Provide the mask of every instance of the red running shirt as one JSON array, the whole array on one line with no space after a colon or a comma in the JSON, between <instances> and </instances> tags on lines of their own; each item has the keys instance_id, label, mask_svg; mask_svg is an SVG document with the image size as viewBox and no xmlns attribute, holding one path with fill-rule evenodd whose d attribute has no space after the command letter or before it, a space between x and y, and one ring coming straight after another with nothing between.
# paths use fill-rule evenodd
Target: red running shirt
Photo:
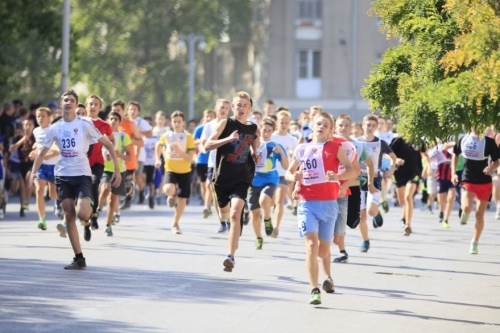
<instances>
[{"instance_id":1,"label":"red running shirt","mask_svg":"<svg viewBox=\"0 0 500 333\"><path fill-rule=\"evenodd\" d=\"M88 155L89 163L92 168L95 164L99 164L104 165L104 159L102 153L102 144L98 142L90 146ZM106 122L99 118L97 119L91 119L94 125L103 135L107 135L108 137L112 135L112 130L110 124Z\"/></svg>"}]
</instances>

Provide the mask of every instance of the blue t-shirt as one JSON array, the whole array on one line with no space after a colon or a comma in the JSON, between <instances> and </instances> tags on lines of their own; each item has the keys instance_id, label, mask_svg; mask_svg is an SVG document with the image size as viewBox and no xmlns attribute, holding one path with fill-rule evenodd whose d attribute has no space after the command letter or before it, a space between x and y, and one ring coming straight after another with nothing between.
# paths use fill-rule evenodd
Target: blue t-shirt
<instances>
[{"instance_id":1,"label":"blue t-shirt","mask_svg":"<svg viewBox=\"0 0 500 333\"><path fill-rule=\"evenodd\" d=\"M260 146L258 150L258 154L262 156L260 165L256 165L256 172L251 186L262 187L268 184L278 185L279 181L279 175L276 169L276 163L281 160L281 155L273 150L277 145L286 153L286 151L283 146L271 141L266 142L262 141Z\"/></svg>"},{"instance_id":2,"label":"blue t-shirt","mask_svg":"<svg viewBox=\"0 0 500 333\"><path fill-rule=\"evenodd\" d=\"M205 153L198 151L197 157L196 160L196 164L208 164L209 152L205 152ZM193 133L193 136L195 140L200 139L203 131L204 124L203 124L196 127Z\"/></svg>"}]
</instances>

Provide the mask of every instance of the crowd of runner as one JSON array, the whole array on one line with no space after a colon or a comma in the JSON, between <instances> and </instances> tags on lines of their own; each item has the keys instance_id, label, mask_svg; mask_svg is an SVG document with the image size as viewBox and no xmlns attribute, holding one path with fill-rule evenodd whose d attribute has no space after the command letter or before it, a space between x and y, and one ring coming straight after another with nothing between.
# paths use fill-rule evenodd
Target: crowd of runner
<instances>
[{"instance_id":1,"label":"crowd of runner","mask_svg":"<svg viewBox=\"0 0 500 333\"><path fill-rule=\"evenodd\" d=\"M391 120L371 114L365 116L361 122L353 122L348 114L331 115L317 105L303 111L296 121L286 107L276 108L272 100L265 101L262 112L256 109L249 94L242 91L235 93L231 100L217 99L214 108L205 109L200 121L186 120L182 111L174 111L169 115L162 111L142 118L140 102L116 100L106 109L103 98L90 94L82 104L73 89L62 94L60 103L50 103L47 107L36 105L24 108L22 102L4 103L0 112L0 220L9 215L8 196L18 196L20 201L19 217L25 218L25 210L36 209L39 220L32 227L47 230L47 204L53 200L54 213L62 220L56 226L60 236L69 238L75 255L73 261L64 269L81 269L87 267L80 243L78 225L82 224L84 241L91 241L93 230L104 229L106 236L113 237L113 226L119 223L121 214L133 205L146 205L150 210L163 203L174 211L171 226L172 234L181 234L182 215L189 200L200 199L200 215L207 218L214 214L218 218L216 233L228 233L228 250L222 266L228 273L234 269L236 252L243 226L251 222L255 236L255 250L264 248L263 225L266 236L278 238L282 218L287 209L297 216L299 232L306 244L306 268L311 290L310 304L321 304L318 257L325 277L321 287L327 293L335 292L330 270L330 262L345 263L349 258L345 245L346 228L359 229L362 240L360 247L362 253L370 250L369 219L375 229L384 225L383 213L390 211L387 196L393 194L393 203L402 207L401 223L404 236L411 236L416 193L420 192L424 210L438 210L437 219L445 228L449 228L454 204L459 203L458 220L465 225L475 208L475 225L469 253L477 254L480 237L484 227L484 214L490 202L496 206L495 218L500 220L500 180L498 176L500 135L491 126L486 133L458 133L447 141L431 140L410 144L397 134ZM338 248L338 254L332 261L330 249L332 241ZM35 195L35 208L29 201Z\"/></svg>"}]
</instances>

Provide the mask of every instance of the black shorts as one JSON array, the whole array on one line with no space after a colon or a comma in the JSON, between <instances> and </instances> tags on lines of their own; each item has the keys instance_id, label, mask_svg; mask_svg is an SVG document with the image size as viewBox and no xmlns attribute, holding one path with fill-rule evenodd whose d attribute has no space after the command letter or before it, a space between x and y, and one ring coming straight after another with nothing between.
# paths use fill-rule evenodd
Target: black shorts
<instances>
[{"instance_id":1,"label":"black shorts","mask_svg":"<svg viewBox=\"0 0 500 333\"><path fill-rule=\"evenodd\" d=\"M126 172L123 172L122 174L121 172L122 180L118 187L111 186L111 193L117 195L123 196L126 195L125 180ZM105 171L101 180L102 185L103 184L107 183L111 183L112 175L113 177L113 172Z\"/></svg>"},{"instance_id":2,"label":"black shorts","mask_svg":"<svg viewBox=\"0 0 500 333\"><path fill-rule=\"evenodd\" d=\"M92 176L92 184L94 185L98 185L101 183L101 179L103 175L104 171L104 165L95 163L91 168Z\"/></svg>"},{"instance_id":3,"label":"black shorts","mask_svg":"<svg viewBox=\"0 0 500 333\"><path fill-rule=\"evenodd\" d=\"M348 196L347 224L351 229L355 229L359 223L360 219L361 192L360 186L353 186L349 188L352 194Z\"/></svg>"},{"instance_id":4,"label":"black shorts","mask_svg":"<svg viewBox=\"0 0 500 333\"><path fill-rule=\"evenodd\" d=\"M208 165L206 164L196 164L196 172L200 181L201 182L205 182L207 179Z\"/></svg>"},{"instance_id":5,"label":"black shorts","mask_svg":"<svg viewBox=\"0 0 500 333\"><path fill-rule=\"evenodd\" d=\"M261 208L260 205L259 199L262 192L269 196L272 200L274 194L277 187L275 184L266 184L265 186L259 187L254 186L250 187L250 190L248 196L248 200L249 210L253 210Z\"/></svg>"},{"instance_id":6,"label":"black shorts","mask_svg":"<svg viewBox=\"0 0 500 333\"><path fill-rule=\"evenodd\" d=\"M91 192L92 180L90 176L55 176L55 183L57 190L59 200L71 199L74 200L86 198L92 202L92 196Z\"/></svg>"},{"instance_id":7,"label":"black shorts","mask_svg":"<svg viewBox=\"0 0 500 333\"><path fill-rule=\"evenodd\" d=\"M398 188L406 186L409 183L416 184L418 185L420 179L420 175L419 173L415 171L416 172L401 174L395 175L395 179L396 187Z\"/></svg>"},{"instance_id":8,"label":"black shorts","mask_svg":"<svg viewBox=\"0 0 500 333\"><path fill-rule=\"evenodd\" d=\"M170 172L167 171L165 174L165 184L171 183L172 184L176 184L178 188L178 197L181 198L189 198L190 194L191 186L191 172L187 173L181 173L183 174Z\"/></svg>"},{"instance_id":9,"label":"black shorts","mask_svg":"<svg viewBox=\"0 0 500 333\"><path fill-rule=\"evenodd\" d=\"M156 168L152 165L146 165L143 167L143 171L146 176L146 184L149 185L154 184L154 181L156 172Z\"/></svg>"},{"instance_id":10,"label":"black shorts","mask_svg":"<svg viewBox=\"0 0 500 333\"><path fill-rule=\"evenodd\" d=\"M216 197L218 205L222 208L227 206L230 202L232 198L239 198L245 200L247 196L250 185L249 183L233 183L229 184L214 184L214 190Z\"/></svg>"}]
</instances>

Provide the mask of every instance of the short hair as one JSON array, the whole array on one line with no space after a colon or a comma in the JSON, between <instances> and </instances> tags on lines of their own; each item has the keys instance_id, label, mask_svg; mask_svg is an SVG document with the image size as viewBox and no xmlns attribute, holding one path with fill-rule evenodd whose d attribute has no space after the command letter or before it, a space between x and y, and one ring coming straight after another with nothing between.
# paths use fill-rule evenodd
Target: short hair
<instances>
[{"instance_id":1,"label":"short hair","mask_svg":"<svg viewBox=\"0 0 500 333\"><path fill-rule=\"evenodd\" d=\"M170 119L172 120L176 117L181 117L185 122L185 117L182 111L177 110L175 111L171 114Z\"/></svg>"},{"instance_id":2,"label":"short hair","mask_svg":"<svg viewBox=\"0 0 500 333\"><path fill-rule=\"evenodd\" d=\"M125 105L124 101L123 101L119 99L117 100L116 100L112 102L112 106L119 106L122 108L120 109L125 109Z\"/></svg>"},{"instance_id":3,"label":"short hair","mask_svg":"<svg viewBox=\"0 0 500 333\"><path fill-rule=\"evenodd\" d=\"M348 123L352 123L352 121L349 115L347 114L341 114L337 117L337 121L340 120L346 120L350 122Z\"/></svg>"},{"instance_id":4,"label":"short hair","mask_svg":"<svg viewBox=\"0 0 500 333\"><path fill-rule=\"evenodd\" d=\"M333 129L335 125L335 120L333 116L330 113L322 111L322 112L318 114L313 118L322 117L329 119L329 120L331 124L331 128Z\"/></svg>"},{"instance_id":5,"label":"short hair","mask_svg":"<svg viewBox=\"0 0 500 333\"><path fill-rule=\"evenodd\" d=\"M104 104L104 103L103 99L99 96L95 94L93 94L89 95L86 99L85 102L86 106L92 98L99 100L100 104L100 108L102 108Z\"/></svg>"},{"instance_id":6,"label":"short hair","mask_svg":"<svg viewBox=\"0 0 500 333\"><path fill-rule=\"evenodd\" d=\"M309 110L311 111L319 109L319 110L323 111L323 107L320 105L313 105L311 106L310 106Z\"/></svg>"},{"instance_id":7,"label":"short hair","mask_svg":"<svg viewBox=\"0 0 500 333\"><path fill-rule=\"evenodd\" d=\"M266 100L262 103L264 104L273 105L275 104L273 100L269 99Z\"/></svg>"},{"instance_id":8,"label":"short hair","mask_svg":"<svg viewBox=\"0 0 500 333\"><path fill-rule=\"evenodd\" d=\"M280 106L279 108L278 106L277 112L281 111L285 110L283 111L288 111L289 109L289 107L287 106Z\"/></svg>"},{"instance_id":9,"label":"short hair","mask_svg":"<svg viewBox=\"0 0 500 333\"><path fill-rule=\"evenodd\" d=\"M364 124L369 121L375 121L378 125L378 116L377 116L373 114L369 114L365 116L364 115L362 122Z\"/></svg>"},{"instance_id":10,"label":"short hair","mask_svg":"<svg viewBox=\"0 0 500 333\"><path fill-rule=\"evenodd\" d=\"M266 117L266 118L262 120L261 124L261 128L262 127L266 125L272 127L273 131L275 130L276 126L276 124L274 120L270 117Z\"/></svg>"},{"instance_id":11,"label":"short hair","mask_svg":"<svg viewBox=\"0 0 500 333\"><path fill-rule=\"evenodd\" d=\"M78 94L74 91L76 90L70 89L63 92L63 94L61 96L61 100L66 96L70 95L74 97L75 98L77 103L78 103Z\"/></svg>"},{"instance_id":12,"label":"short hair","mask_svg":"<svg viewBox=\"0 0 500 333\"><path fill-rule=\"evenodd\" d=\"M160 110L156 112L155 115L156 116L158 116L159 115L164 117L167 118L167 114L163 111Z\"/></svg>"},{"instance_id":13,"label":"short hair","mask_svg":"<svg viewBox=\"0 0 500 333\"><path fill-rule=\"evenodd\" d=\"M122 118L119 112L114 111L110 111L107 117L108 119L112 116L116 116L118 118L121 123L122 119Z\"/></svg>"},{"instance_id":14,"label":"short hair","mask_svg":"<svg viewBox=\"0 0 500 333\"><path fill-rule=\"evenodd\" d=\"M230 104L230 102L226 99L220 98L216 100L215 106L219 105L220 104Z\"/></svg>"},{"instance_id":15,"label":"short hair","mask_svg":"<svg viewBox=\"0 0 500 333\"><path fill-rule=\"evenodd\" d=\"M43 112L47 113L47 116L51 117L52 111L49 109L51 108L45 107L40 107L36 109L35 113L38 112Z\"/></svg>"},{"instance_id":16,"label":"short hair","mask_svg":"<svg viewBox=\"0 0 500 333\"><path fill-rule=\"evenodd\" d=\"M203 112L203 116L205 116L211 113L214 114L215 114L215 111L212 109L205 109Z\"/></svg>"},{"instance_id":17,"label":"short hair","mask_svg":"<svg viewBox=\"0 0 500 333\"><path fill-rule=\"evenodd\" d=\"M291 119L291 117L292 117L290 112L286 110L282 110L278 112L277 112L276 116L277 118L288 117Z\"/></svg>"},{"instance_id":18,"label":"short hair","mask_svg":"<svg viewBox=\"0 0 500 333\"><path fill-rule=\"evenodd\" d=\"M29 110L27 108L23 107L22 106L19 110L19 116L22 117L23 117L29 113Z\"/></svg>"},{"instance_id":19,"label":"short hair","mask_svg":"<svg viewBox=\"0 0 500 333\"><path fill-rule=\"evenodd\" d=\"M133 105L137 107L138 108L138 112L142 111L141 110L141 107L139 102L135 101L132 101L128 103L128 106Z\"/></svg>"},{"instance_id":20,"label":"short hair","mask_svg":"<svg viewBox=\"0 0 500 333\"><path fill-rule=\"evenodd\" d=\"M258 115L262 116L262 112L259 110L254 110L253 112L252 110L252 115Z\"/></svg>"},{"instance_id":21,"label":"short hair","mask_svg":"<svg viewBox=\"0 0 500 333\"><path fill-rule=\"evenodd\" d=\"M233 96L233 100L235 98L240 98L249 99L247 100L251 101L251 97L250 97L249 93L248 93L244 91L238 91L240 92L236 92Z\"/></svg>"},{"instance_id":22,"label":"short hair","mask_svg":"<svg viewBox=\"0 0 500 333\"><path fill-rule=\"evenodd\" d=\"M85 108L85 105L81 103L80 103L76 106L78 107Z\"/></svg>"}]
</instances>

